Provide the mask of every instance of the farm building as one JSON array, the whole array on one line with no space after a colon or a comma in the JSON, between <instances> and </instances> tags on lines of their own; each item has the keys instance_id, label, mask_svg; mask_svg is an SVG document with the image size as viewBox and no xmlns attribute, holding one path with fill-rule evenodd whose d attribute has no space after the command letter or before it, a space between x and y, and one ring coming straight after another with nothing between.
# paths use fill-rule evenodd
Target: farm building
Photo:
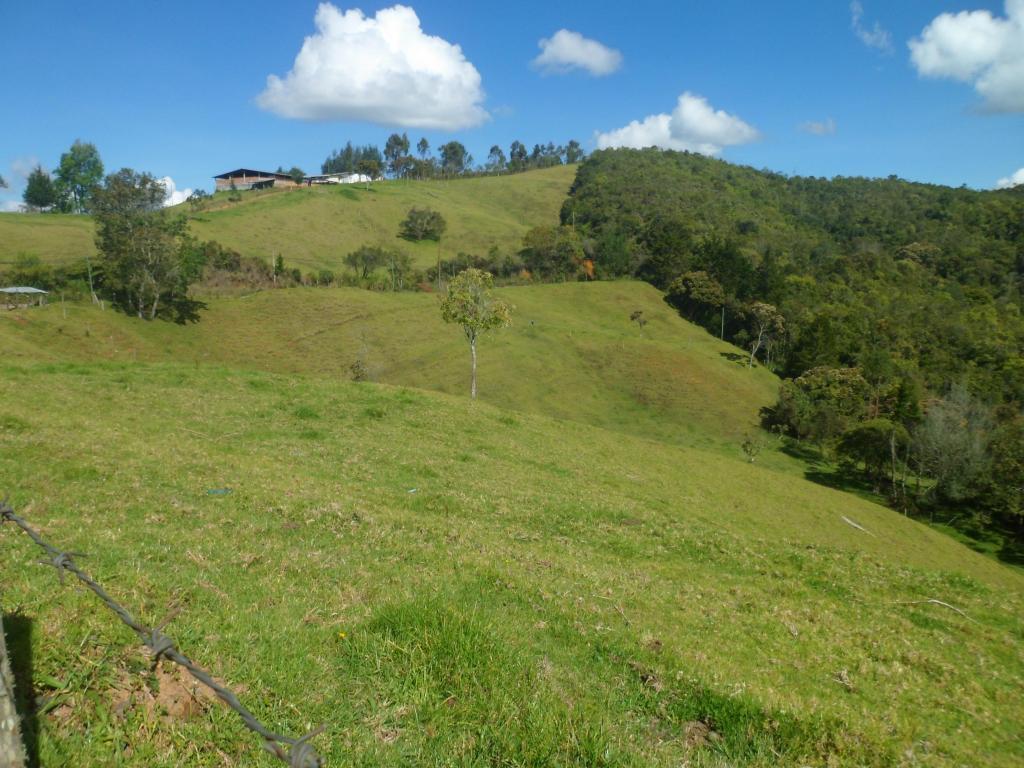
<instances>
[{"instance_id":1,"label":"farm building","mask_svg":"<svg viewBox=\"0 0 1024 768\"><path fill-rule=\"evenodd\" d=\"M261 189L272 187L290 187L299 186L289 173L271 172L240 168L214 177L217 191L226 191L234 188L238 190Z\"/></svg>"}]
</instances>

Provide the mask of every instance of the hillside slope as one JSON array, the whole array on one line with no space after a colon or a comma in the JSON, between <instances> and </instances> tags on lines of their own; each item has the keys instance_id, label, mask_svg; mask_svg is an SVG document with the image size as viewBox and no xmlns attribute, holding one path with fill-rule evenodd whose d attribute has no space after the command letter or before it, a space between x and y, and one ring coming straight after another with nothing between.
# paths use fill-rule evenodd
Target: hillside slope
<instances>
[{"instance_id":1,"label":"hillside slope","mask_svg":"<svg viewBox=\"0 0 1024 768\"><path fill-rule=\"evenodd\" d=\"M683 320L662 301L659 291L638 281L527 286L501 289L500 294L516 306L512 327L487 336L480 345L480 398L498 406L597 425L669 442L723 446L736 453L745 433L754 429L760 408L774 401L779 381L764 368L746 369L736 349ZM244 297L212 299L199 324L184 327L162 322L148 323L86 305L57 305L16 313L0 313L0 342L7 360L100 360L180 361L329 376L336 381L350 379L352 363L361 358L373 380L464 395L468 388L468 349L459 329L441 322L437 297L429 294L387 294L340 288L268 291ZM633 310L642 310L649 323L641 330L628 319Z\"/></svg>"},{"instance_id":2,"label":"hillside slope","mask_svg":"<svg viewBox=\"0 0 1024 768\"><path fill-rule=\"evenodd\" d=\"M5 365L0 376L0 490L56 544L91 555L83 564L147 621L157 621L175 604L182 610L167 630L190 656L214 669L273 730L299 734L318 722L329 727L315 742L331 765L575 765L580 766L1019 765L1022 759L1022 577L895 513L841 493L724 457L508 411L424 391L177 364L27 364ZM188 766L272 763L233 715L214 703L205 715L178 719L117 704L132 692L145 697L147 664L131 636L82 588L56 588L55 574L34 564L40 553L13 525L0 527L0 573L6 601L31 625L35 685L54 709L38 715L41 764ZM966 616L926 600L952 604Z\"/></svg>"},{"instance_id":3,"label":"hillside slope","mask_svg":"<svg viewBox=\"0 0 1024 768\"><path fill-rule=\"evenodd\" d=\"M0 273L10 267L19 256L36 256L46 263L57 265L63 265L95 254L94 231L91 217L66 214L32 214L0 213Z\"/></svg>"},{"instance_id":4,"label":"hillside slope","mask_svg":"<svg viewBox=\"0 0 1024 768\"><path fill-rule=\"evenodd\" d=\"M462 252L483 255L494 245L507 254L520 249L522 237L532 226L554 223L576 172L576 166L560 166L518 174L442 181L388 181L371 184L369 190L357 185L329 186L241 193L241 202L229 202L226 194L217 195L203 212L192 216L191 230L199 239L212 239L243 254L269 260L280 254L288 265L310 270L325 268L341 271L345 255L365 244L393 246L410 253L419 267L435 263L439 249L437 243L409 243L397 237L399 225L411 207L429 207L441 212L449 225L439 247L443 259ZM34 254L46 262L63 263L95 252L90 218L71 216L0 214L0 270L20 253ZM189 214L188 204L175 209Z\"/></svg>"}]
</instances>

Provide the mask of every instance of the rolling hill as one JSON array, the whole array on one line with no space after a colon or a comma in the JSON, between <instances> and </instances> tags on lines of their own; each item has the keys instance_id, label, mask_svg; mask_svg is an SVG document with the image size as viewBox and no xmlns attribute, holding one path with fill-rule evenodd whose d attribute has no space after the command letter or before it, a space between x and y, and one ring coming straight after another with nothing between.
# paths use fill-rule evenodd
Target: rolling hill
<instances>
[{"instance_id":1,"label":"rolling hill","mask_svg":"<svg viewBox=\"0 0 1024 768\"><path fill-rule=\"evenodd\" d=\"M480 398L497 406L591 424L669 442L724 447L735 453L745 434L755 429L759 409L775 400L779 381L764 368L746 369L736 349L678 317L651 286L637 282L596 282L504 288L499 292L516 307L512 328L490 335L481 343ZM0 315L0 340L7 360L42 359L85 362L99 360L181 361L349 379L351 364L362 359L372 380L463 395L468 385L468 352L460 331L441 322L436 296L422 293L385 294L347 288L313 289L296 288L212 299L198 324L140 323L119 313L79 303ZM642 332L628 317L639 308L649 320Z\"/></svg>"},{"instance_id":2,"label":"rolling hill","mask_svg":"<svg viewBox=\"0 0 1024 768\"><path fill-rule=\"evenodd\" d=\"M148 624L178 610L167 630L185 652L225 680L272 729L296 735L325 723L316 745L331 765L596 766L1016 766L1024 759L1019 727L1024 718L1024 576L891 509L811 481L807 466L769 444L753 464L739 448L780 383L765 367L747 368L739 350L680 318L650 284L621 281L502 287L500 294L515 306L514 325L481 341L480 403L468 400L468 352L460 330L441 323L436 294L297 287L226 296L209 292L198 324L145 322L89 304L69 302L0 314L0 492L54 544L90 555L80 562ZM58 587L28 538L0 525L0 584L13 647L31 649L30 691L39 708L26 726L40 765L198 766L274 764L231 712L209 700L166 712L159 691L177 685L167 668L152 672L135 639L84 590ZM442 253L516 247L528 226L554 221L574 170L562 168L497 178L255 193L233 204L220 198L192 224L201 237L304 268L336 267L346 252L366 242L390 243L408 206L430 204L450 219ZM91 237L87 218L0 216L0 239L51 260L70 258ZM437 250L403 245L428 264ZM369 380L350 382L358 360ZM641 330L629 317L639 309L648 322Z\"/></svg>"},{"instance_id":3,"label":"rolling hill","mask_svg":"<svg viewBox=\"0 0 1024 768\"><path fill-rule=\"evenodd\" d=\"M410 253L419 267L435 263L439 249L436 243L409 243L397 238L398 227L411 207L429 207L441 212L449 226L440 244L441 258L449 258L461 252L483 255L494 245L505 253L520 249L522 236L533 226L555 222L560 208L575 175L576 166L560 166L512 175L440 181L390 181L374 183L367 189L352 185L244 192L240 202L231 202L224 192L214 197L207 210L192 216L191 230L200 239L215 240L246 255L269 260L280 254L288 265L308 270L327 268L341 271L344 256L364 244L393 246ZM91 222L86 216L0 214L0 270L21 254L32 254L49 263L63 263L95 253ZM185 203L178 210L190 213Z\"/></svg>"}]
</instances>

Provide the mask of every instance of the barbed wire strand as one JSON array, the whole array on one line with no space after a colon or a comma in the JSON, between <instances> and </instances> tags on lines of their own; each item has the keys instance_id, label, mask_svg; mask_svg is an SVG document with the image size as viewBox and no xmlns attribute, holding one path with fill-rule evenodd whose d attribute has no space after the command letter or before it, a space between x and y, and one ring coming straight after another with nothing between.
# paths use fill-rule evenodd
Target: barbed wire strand
<instances>
[{"instance_id":1,"label":"barbed wire strand","mask_svg":"<svg viewBox=\"0 0 1024 768\"><path fill-rule=\"evenodd\" d=\"M162 631L167 622L150 629L136 621L129 611L112 599L104 588L78 567L73 558L85 555L80 553L62 551L44 541L39 534L5 502L0 502L0 522L9 521L16 525L47 553L49 559L38 561L57 570L59 580L63 585L65 572L71 573L90 590L136 634L153 655L154 664L164 657L184 668L196 679L212 690L225 704L239 715L246 727L263 738L263 748L292 768L321 768L323 760L312 746L311 740L327 728L323 725L298 738L289 737L270 731L241 703L233 692L220 684L207 672L178 650L173 640Z\"/></svg>"}]
</instances>

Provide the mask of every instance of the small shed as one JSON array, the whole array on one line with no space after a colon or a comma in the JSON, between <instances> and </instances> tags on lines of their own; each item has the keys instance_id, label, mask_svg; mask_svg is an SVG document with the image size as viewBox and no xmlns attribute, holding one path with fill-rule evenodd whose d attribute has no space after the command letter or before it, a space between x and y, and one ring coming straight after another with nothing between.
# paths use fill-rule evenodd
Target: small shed
<instances>
[{"instance_id":1,"label":"small shed","mask_svg":"<svg viewBox=\"0 0 1024 768\"><path fill-rule=\"evenodd\" d=\"M304 180L307 185L320 184L353 184L370 182L374 180L370 176L363 174L348 172L340 172L338 173L306 176Z\"/></svg>"},{"instance_id":2,"label":"small shed","mask_svg":"<svg viewBox=\"0 0 1024 768\"><path fill-rule=\"evenodd\" d=\"M261 189L272 187L292 187L299 186L291 175L284 173L262 171L244 168L240 168L235 170L223 173L214 177L217 191L227 191L233 188L238 190Z\"/></svg>"},{"instance_id":3,"label":"small shed","mask_svg":"<svg viewBox=\"0 0 1024 768\"><path fill-rule=\"evenodd\" d=\"M18 286L0 288L0 301L9 309L13 309L38 303L40 306L44 304L48 292L44 290L32 287Z\"/></svg>"}]
</instances>

